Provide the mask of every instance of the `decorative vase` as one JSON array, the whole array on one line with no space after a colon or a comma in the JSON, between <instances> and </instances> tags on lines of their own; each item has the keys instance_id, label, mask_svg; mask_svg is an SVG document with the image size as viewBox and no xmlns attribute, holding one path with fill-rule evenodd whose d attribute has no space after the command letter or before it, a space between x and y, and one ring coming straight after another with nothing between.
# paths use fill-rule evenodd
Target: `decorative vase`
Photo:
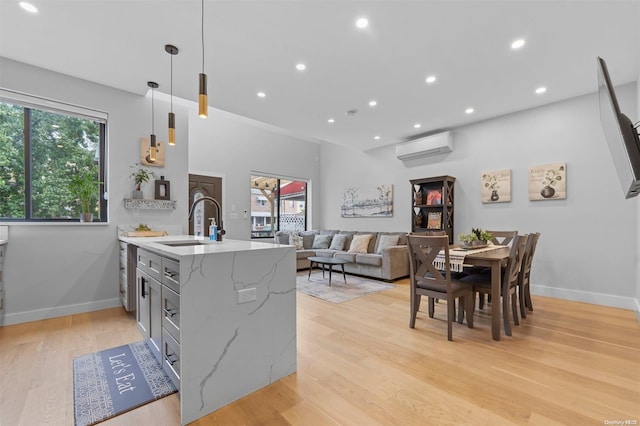
<instances>
[{"instance_id":1,"label":"decorative vase","mask_svg":"<svg viewBox=\"0 0 640 426\"><path fill-rule=\"evenodd\" d=\"M133 190L132 193L132 198L135 199L143 199L143 191L139 190Z\"/></svg>"},{"instance_id":2,"label":"decorative vase","mask_svg":"<svg viewBox=\"0 0 640 426\"><path fill-rule=\"evenodd\" d=\"M491 201L495 201L499 200L499 195L497 191L498 190L492 190L491 197L490 196Z\"/></svg>"},{"instance_id":3,"label":"decorative vase","mask_svg":"<svg viewBox=\"0 0 640 426\"><path fill-rule=\"evenodd\" d=\"M548 185L544 187L543 187L540 193L543 198L552 198L555 193L555 189Z\"/></svg>"},{"instance_id":4,"label":"decorative vase","mask_svg":"<svg viewBox=\"0 0 640 426\"><path fill-rule=\"evenodd\" d=\"M487 244L487 241L485 240L475 240L477 241L473 241L472 244L474 246L482 246Z\"/></svg>"},{"instance_id":5,"label":"decorative vase","mask_svg":"<svg viewBox=\"0 0 640 426\"><path fill-rule=\"evenodd\" d=\"M81 213L80 218L80 222L86 223L87 222L92 222L93 220L93 214L91 213Z\"/></svg>"}]
</instances>

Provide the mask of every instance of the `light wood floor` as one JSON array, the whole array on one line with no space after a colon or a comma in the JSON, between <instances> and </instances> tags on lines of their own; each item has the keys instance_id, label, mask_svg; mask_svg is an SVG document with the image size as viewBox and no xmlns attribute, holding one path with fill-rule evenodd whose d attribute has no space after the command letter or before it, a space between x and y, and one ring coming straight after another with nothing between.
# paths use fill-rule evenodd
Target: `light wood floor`
<instances>
[{"instance_id":1,"label":"light wood floor","mask_svg":"<svg viewBox=\"0 0 640 426\"><path fill-rule=\"evenodd\" d=\"M408 327L408 285L405 279L395 289L336 305L298 293L298 372L197 421L196 425L478 425L527 424L538 425L602 425L614 420L640 422L640 328L634 312L534 296L535 311L514 330L514 335L497 342L491 340L488 307L476 313L474 330L454 323L454 342L446 341L445 303L438 304L435 319L428 319L425 300L414 330ZM140 340L133 318L120 308L0 328L0 425L73 425L72 357ZM103 425L179 425L179 399L175 394L107 421Z\"/></svg>"}]
</instances>

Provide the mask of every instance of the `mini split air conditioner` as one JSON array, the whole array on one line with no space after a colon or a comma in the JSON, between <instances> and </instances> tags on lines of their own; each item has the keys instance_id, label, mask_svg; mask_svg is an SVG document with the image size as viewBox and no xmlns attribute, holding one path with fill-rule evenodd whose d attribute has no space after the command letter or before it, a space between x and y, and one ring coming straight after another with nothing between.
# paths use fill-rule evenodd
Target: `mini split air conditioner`
<instances>
[{"instance_id":1,"label":"mini split air conditioner","mask_svg":"<svg viewBox=\"0 0 640 426\"><path fill-rule=\"evenodd\" d=\"M404 161L413 160L429 156L451 152L453 151L453 136L451 131L449 131L417 139L402 143L396 145L396 155L398 159Z\"/></svg>"}]
</instances>

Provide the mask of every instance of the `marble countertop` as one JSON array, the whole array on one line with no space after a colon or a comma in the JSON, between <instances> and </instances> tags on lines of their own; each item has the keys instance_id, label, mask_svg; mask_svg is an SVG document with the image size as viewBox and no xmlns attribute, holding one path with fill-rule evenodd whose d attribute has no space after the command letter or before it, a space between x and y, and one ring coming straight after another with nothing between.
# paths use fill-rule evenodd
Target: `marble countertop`
<instances>
[{"instance_id":1,"label":"marble countertop","mask_svg":"<svg viewBox=\"0 0 640 426\"><path fill-rule=\"evenodd\" d=\"M165 255L176 258L199 255L245 251L251 251L294 246L282 245L273 243L252 241L225 239L222 241L212 241L205 237L189 235L172 235L161 237L129 237L119 236L118 240ZM173 246L168 245L165 243L188 242L192 241L200 243L195 245Z\"/></svg>"}]
</instances>

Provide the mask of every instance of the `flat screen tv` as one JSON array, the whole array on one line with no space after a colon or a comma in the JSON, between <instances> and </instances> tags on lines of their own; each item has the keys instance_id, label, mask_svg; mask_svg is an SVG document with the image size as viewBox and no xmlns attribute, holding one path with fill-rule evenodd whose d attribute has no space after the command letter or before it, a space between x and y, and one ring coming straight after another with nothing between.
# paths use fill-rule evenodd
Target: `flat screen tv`
<instances>
[{"instance_id":1,"label":"flat screen tv","mask_svg":"<svg viewBox=\"0 0 640 426\"><path fill-rule=\"evenodd\" d=\"M602 58L597 57L600 120L617 172L626 199L640 195L640 140L637 130L629 118L621 112L609 74L606 63Z\"/></svg>"}]
</instances>

